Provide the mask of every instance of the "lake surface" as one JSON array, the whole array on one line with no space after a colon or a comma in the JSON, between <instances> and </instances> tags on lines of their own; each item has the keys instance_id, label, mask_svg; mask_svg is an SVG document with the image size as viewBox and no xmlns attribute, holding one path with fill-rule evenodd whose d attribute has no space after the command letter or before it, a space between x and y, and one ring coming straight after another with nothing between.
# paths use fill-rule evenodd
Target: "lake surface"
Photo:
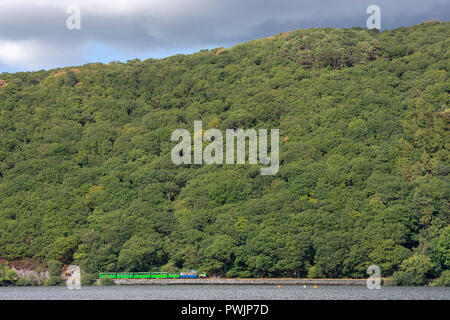
<instances>
[{"instance_id":1,"label":"lake surface","mask_svg":"<svg viewBox=\"0 0 450 320\"><path fill-rule=\"evenodd\" d=\"M70 290L65 287L0 287L0 300L130 300L251 300L260 300L264 299L271 300L353 300L357 299L368 300L414 300L418 299L433 300L450 300L450 288L440 287L382 287L378 290L370 290L363 286L320 286L316 289L312 286L292 285L285 285L280 288L274 285L156 285L138 286L128 285L126 286L101 286L83 287L79 290Z\"/></svg>"}]
</instances>

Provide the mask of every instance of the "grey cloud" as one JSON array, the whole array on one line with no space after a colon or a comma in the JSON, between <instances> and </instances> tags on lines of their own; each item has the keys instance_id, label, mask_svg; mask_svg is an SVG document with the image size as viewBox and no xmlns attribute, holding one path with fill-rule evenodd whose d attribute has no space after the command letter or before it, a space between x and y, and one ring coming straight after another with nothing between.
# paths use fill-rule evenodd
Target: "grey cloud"
<instances>
[{"instance_id":1,"label":"grey cloud","mask_svg":"<svg viewBox=\"0 0 450 320\"><path fill-rule=\"evenodd\" d=\"M34 40L59 46L61 52L76 52L85 50L90 44L101 44L127 52L131 55L135 52L146 52L151 56L153 50L162 50L171 51L204 46L219 45L228 46L236 43L300 28L319 27L349 27L356 26L365 27L367 17L366 8L373 3L381 7L382 28L387 29L415 24L430 19L448 20L450 13L450 0L432 0L428 1L410 0L397 1L379 0L306 1L302 0L188 0L184 1L172 0L149 2L128 0L125 12L107 10L108 1L99 1L106 7L103 12L100 7L95 9L85 1L71 1L80 5L82 16L82 30L66 30L65 23L68 15L61 3L54 5L57 1L46 0L38 6L33 1L19 0L9 7L0 5L0 41ZM51 62L53 54L48 52L49 61L43 61L41 65L46 66ZM69 65L73 59L73 55L68 55ZM16 3L28 4L20 6Z\"/></svg>"}]
</instances>

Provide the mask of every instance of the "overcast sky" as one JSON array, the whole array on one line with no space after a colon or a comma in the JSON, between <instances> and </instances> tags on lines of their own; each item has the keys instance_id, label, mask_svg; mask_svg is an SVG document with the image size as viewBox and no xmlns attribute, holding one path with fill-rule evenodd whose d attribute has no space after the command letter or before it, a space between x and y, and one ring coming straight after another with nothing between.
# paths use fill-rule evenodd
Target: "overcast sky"
<instances>
[{"instance_id":1,"label":"overcast sky","mask_svg":"<svg viewBox=\"0 0 450 320\"><path fill-rule=\"evenodd\" d=\"M376 4L381 8L381 26L383 30L416 24L428 20L449 21L450 11L450 0L317 0L313 1L299 0L97 0L0 0L0 72L9 72L44 69L77 65L90 62L124 61L137 58L141 59L165 57L177 53L191 53L203 49L209 49L221 46L227 47L242 42L300 28L323 27L365 27L368 16L366 10L369 5ZM81 29L67 29L66 22L71 15L66 12L70 5L79 6L81 14Z\"/></svg>"}]
</instances>

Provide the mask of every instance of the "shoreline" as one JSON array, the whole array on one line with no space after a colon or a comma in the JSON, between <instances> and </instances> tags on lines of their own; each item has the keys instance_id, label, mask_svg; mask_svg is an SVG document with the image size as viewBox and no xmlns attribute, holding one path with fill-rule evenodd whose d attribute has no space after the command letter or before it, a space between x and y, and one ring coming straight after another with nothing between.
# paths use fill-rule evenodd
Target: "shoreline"
<instances>
[{"instance_id":1,"label":"shoreline","mask_svg":"<svg viewBox=\"0 0 450 320\"><path fill-rule=\"evenodd\" d=\"M334 285L357 286L365 286L367 279L321 279L273 278L257 279L251 278L230 279L220 278L208 278L206 279L111 279L115 285L192 285Z\"/></svg>"}]
</instances>

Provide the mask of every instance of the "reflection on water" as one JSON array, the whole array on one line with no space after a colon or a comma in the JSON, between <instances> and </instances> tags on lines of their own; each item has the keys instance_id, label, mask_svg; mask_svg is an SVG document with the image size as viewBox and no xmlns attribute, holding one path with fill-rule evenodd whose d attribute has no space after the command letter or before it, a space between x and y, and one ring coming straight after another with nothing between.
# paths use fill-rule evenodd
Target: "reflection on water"
<instances>
[{"instance_id":1,"label":"reflection on water","mask_svg":"<svg viewBox=\"0 0 450 320\"><path fill-rule=\"evenodd\" d=\"M146 286L103 286L83 287L79 290L70 290L65 287L0 287L0 300L10 299L17 300L42 299L59 300L107 300L118 299L122 300L131 299L140 300L144 299L153 300L219 300L224 299L231 300L235 299L240 300L254 299L283 300L333 300L340 299L346 300L363 299L388 300L439 299L450 300L450 288L440 287L383 287L378 290L370 290L363 286L320 286L316 288L312 286L290 285L281 286L263 285L148 285Z\"/></svg>"}]
</instances>

